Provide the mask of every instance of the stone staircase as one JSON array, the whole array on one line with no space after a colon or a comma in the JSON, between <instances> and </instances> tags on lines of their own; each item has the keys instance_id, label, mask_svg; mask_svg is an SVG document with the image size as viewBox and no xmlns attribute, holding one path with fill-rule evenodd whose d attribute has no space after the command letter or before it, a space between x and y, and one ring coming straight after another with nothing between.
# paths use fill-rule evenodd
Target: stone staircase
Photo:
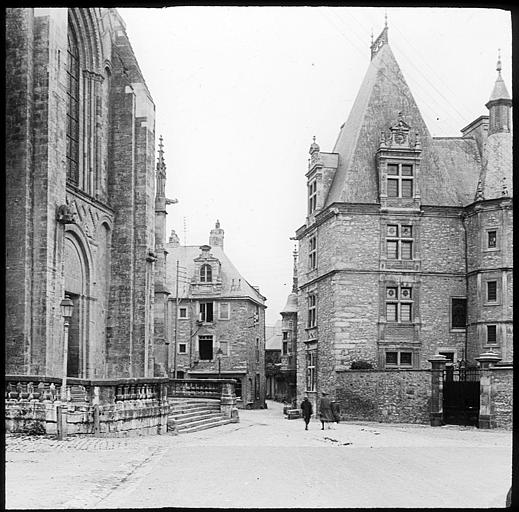
<instances>
[{"instance_id":1,"label":"stone staircase","mask_svg":"<svg viewBox=\"0 0 519 512\"><path fill-rule=\"evenodd\" d=\"M169 401L170 406L169 421L173 423L177 433L189 433L211 428L226 424L231 423L231 419L220 412L220 399L177 398L170 398Z\"/></svg>"}]
</instances>

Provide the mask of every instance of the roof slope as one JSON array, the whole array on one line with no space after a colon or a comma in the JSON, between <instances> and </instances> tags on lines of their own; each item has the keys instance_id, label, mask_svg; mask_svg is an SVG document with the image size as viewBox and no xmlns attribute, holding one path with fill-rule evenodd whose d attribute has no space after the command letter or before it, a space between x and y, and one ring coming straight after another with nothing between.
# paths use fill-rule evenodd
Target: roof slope
<instances>
[{"instance_id":1,"label":"roof slope","mask_svg":"<svg viewBox=\"0 0 519 512\"><path fill-rule=\"evenodd\" d=\"M450 180L447 171L433 147L431 137L414 99L393 54L389 45L385 44L372 59L349 116L341 129L333 151L339 155L339 164L325 202L325 206L338 202L367 203L378 203L378 180L375 155L379 146L381 130L387 131L396 121L400 111L412 131L419 133L422 145L421 177L420 181L422 204L459 205L459 200Z\"/></svg>"},{"instance_id":2,"label":"roof slope","mask_svg":"<svg viewBox=\"0 0 519 512\"><path fill-rule=\"evenodd\" d=\"M470 137L457 137L449 138L433 138L433 147L439 159L439 165L448 172L455 189L460 204L467 205L473 203L482 164L477 145L476 140Z\"/></svg>"},{"instance_id":3,"label":"roof slope","mask_svg":"<svg viewBox=\"0 0 519 512\"><path fill-rule=\"evenodd\" d=\"M169 252L166 260L166 277L167 287L174 297L175 296L176 286L176 263L178 259L180 269L184 278L179 278L179 297L190 297L189 290L189 284L195 272L195 264L194 259L200 256L201 251L199 246L178 246L166 244L166 250ZM245 298L249 298L259 303L264 304L265 298L246 281L219 246L211 247L210 253L221 262L221 270L222 288L218 296L224 298L237 298L241 297Z\"/></svg>"}]
</instances>

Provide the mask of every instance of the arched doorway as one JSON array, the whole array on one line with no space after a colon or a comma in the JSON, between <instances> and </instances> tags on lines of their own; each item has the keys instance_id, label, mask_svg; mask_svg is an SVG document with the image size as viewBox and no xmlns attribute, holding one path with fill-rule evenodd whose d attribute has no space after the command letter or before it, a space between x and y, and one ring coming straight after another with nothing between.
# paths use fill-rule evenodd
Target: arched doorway
<instances>
[{"instance_id":1,"label":"arched doorway","mask_svg":"<svg viewBox=\"0 0 519 512\"><path fill-rule=\"evenodd\" d=\"M87 358L86 349L87 345L86 341L87 337L87 333L85 328L86 320L86 301L88 276L87 267L84 255L79 242L71 235L67 234L65 238L64 271L64 282L65 294L71 298L74 304L74 308L69 327L67 372L67 376L72 377L84 377Z\"/></svg>"}]
</instances>

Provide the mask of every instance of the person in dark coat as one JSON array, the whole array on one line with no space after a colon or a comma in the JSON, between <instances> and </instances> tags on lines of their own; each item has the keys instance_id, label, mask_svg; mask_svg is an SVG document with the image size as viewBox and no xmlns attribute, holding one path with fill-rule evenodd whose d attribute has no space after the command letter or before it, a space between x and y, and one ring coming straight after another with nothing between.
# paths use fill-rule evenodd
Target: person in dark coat
<instances>
[{"instance_id":1,"label":"person in dark coat","mask_svg":"<svg viewBox=\"0 0 519 512\"><path fill-rule=\"evenodd\" d=\"M313 410L311 402L309 401L307 396L305 396L302 402L300 407L302 411L302 415L305 422L305 430L308 430L308 426L310 419L311 415L313 414Z\"/></svg>"},{"instance_id":2,"label":"person in dark coat","mask_svg":"<svg viewBox=\"0 0 519 512\"><path fill-rule=\"evenodd\" d=\"M336 421L335 415L332 410L332 406L327 392L322 392L322 397L320 401L320 418L322 425L322 430L324 430L324 423L332 423Z\"/></svg>"}]
</instances>

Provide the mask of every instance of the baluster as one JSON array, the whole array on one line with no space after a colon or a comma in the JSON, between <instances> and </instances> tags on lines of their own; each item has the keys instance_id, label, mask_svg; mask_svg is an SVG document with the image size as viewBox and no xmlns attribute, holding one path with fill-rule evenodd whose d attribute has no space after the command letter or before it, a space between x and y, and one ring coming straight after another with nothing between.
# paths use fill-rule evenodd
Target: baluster
<instances>
[{"instance_id":1,"label":"baluster","mask_svg":"<svg viewBox=\"0 0 519 512\"><path fill-rule=\"evenodd\" d=\"M50 397L48 398L52 401L55 401L56 399L56 387L54 383L52 381L49 387L49 391Z\"/></svg>"}]
</instances>

